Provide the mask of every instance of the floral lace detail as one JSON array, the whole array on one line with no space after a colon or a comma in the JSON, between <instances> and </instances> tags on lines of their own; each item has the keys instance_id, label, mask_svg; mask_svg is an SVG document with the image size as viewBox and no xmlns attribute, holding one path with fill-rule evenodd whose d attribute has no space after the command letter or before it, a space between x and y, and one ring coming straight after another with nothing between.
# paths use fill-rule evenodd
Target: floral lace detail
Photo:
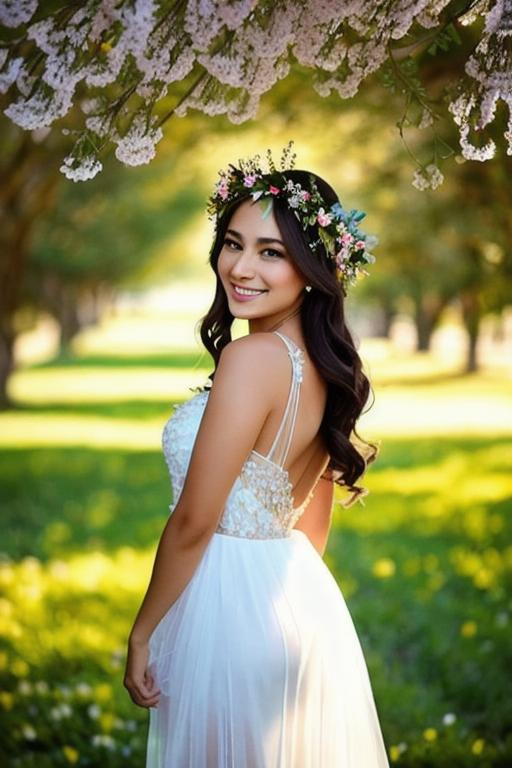
<instances>
[{"instance_id":1,"label":"floral lace detail","mask_svg":"<svg viewBox=\"0 0 512 768\"><path fill-rule=\"evenodd\" d=\"M248 538L280 538L288 536L312 497L313 489L301 505L295 509L292 493L292 487L287 470L277 462L270 458L274 448L279 446L279 441L284 438L286 445L284 453L288 450L295 420L300 384L303 379L303 351L287 338L276 332L285 341L292 363L292 383L286 410L271 450L266 457L253 450L243 464L240 474L236 479L226 501L222 517L217 528L217 533ZM186 402L176 407L173 414L164 427L162 439L162 447L171 477L174 501L169 507L170 513L174 510L182 491L195 441L209 393L207 390L199 392Z\"/></svg>"}]
</instances>

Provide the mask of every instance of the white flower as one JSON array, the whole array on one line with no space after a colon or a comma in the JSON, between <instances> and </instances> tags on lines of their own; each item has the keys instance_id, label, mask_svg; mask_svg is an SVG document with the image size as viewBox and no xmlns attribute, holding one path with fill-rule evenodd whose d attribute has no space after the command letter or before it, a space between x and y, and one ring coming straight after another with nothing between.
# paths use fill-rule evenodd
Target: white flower
<instances>
[{"instance_id":1,"label":"white flower","mask_svg":"<svg viewBox=\"0 0 512 768\"><path fill-rule=\"evenodd\" d=\"M433 124L434 120L432 112L425 108L422 113L421 119L418 128L422 129L429 126Z\"/></svg>"},{"instance_id":2,"label":"white flower","mask_svg":"<svg viewBox=\"0 0 512 768\"><path fill-rule=\"evenodd\" d=\"M101 709L98 705L94 704L91 704L88 708L87 710L88 714L91 719L97 719L100 717L101 713Z\"/></svg>"},{"instance_id":3,"label":"white flower","mask_svg":"<svg viewBox=\"0 0 512 768\"><path fill-rule=\"evenodd\" d=\"M161 128L150 128L147 131L142 115L134 120L127 134L123 137L118 139L115 155L119 161L131 166L136 166L149 163L156 155L155 146L163 137L163 133Z\"/></svg>"},{"instance_id":4,"label":"white flower","mask_svg":"<svg viewBox=\"0 0 512 768\"><path fill-rule=\"evenodd\" d=\"M187 0L183 15L173 7L168 13L158 0L98 1L72 5L64 23L56 11L48 11L41 20L28 25L21 59L11 52L22 38L22 31L0 51L0 94L16 84L17 94L4 113L24 130L46 129L71 110L78 85L85 101L86 127L104 140L113 139L117 159L128 165L148 164L155 156L155 147L163 133L151 122L152 108L165 98L170 84L183 81L198 63L207 71L173 112L182 117L192 108L211 116L221 114L237 125L256 116L261 96L290 71L290 52L303 66L314 69L314 88L324 97L335 91L342 99L354 97L364 79L378 70L389 55L389 42L405 37L414 25L435 29L449 0L439 0L389 4L377 3L378 11L368 14L369 3L358 0L344 4L338 0L305 0L299 3L264 3L253 0ZM508 155L512 155L512 79L510 64L509 0L497 0L493 3L481 1L465 14L461 23L471 23L479 17L485 18L480 41L465 64L468 83L449 106L459 130L463 158L484 161L493 157L497 148L491 139L483 146L476 146L468 139L471 125L481 129L494 120L500 99L508 104L510 117L505 134ZM86 106L92 90L116 84L144 100L146 113L136 116L126 136L117 136L116 116L125 124L134 116L129 98L125 103L113 91L105 99L105 114ZM0 0L0 23L12 28L29 23L38 6L37 0ZM98 161L89 159L63 164L63 173L74 180L92 179L101 168ZM416 172L412 185L419 189L436 189L444 179L437 168ZM434 115L425 106L418 128L431 125ZM355 32L352 40L332 31L346 26ZM293 208L296 204L296 190L290 188ZM219 45L228 32L230 45ZM30 65L38 56L36 69Z\"/></svg>"},{"instance_id":5,"label":"white flower","mask_svg":"<svg viewBox=\"0 0 512 768\"><path fill-rule=\"evenodd\" d=\"M75 691L81 696L86 696L90 695L92 691L92 687L86 682L80 682L75 686Z\"/></svg>"},{"instance_id":6,"label":"white flower","mask_svg":"<svg viewBox=\"0 0 512 768\"><path fill-rule=\"evenodd\" d=\"M30 724L26 723L22 725L22 731L23 737L27 740L31 741L36 739L37 738L37 734L34 728Z\"/></svg>"},{"instance_id":7,"label":"white flower","mask_svg":"<svg viewBox=\"0 0 512 768\"><path fill-rule=\"evenodd\" d=\"M19 57L12 60L9 63L6 71L0 73L0 93L5 93L13 83L17 80L23 65L23 59Z\"/></svg>"},{"instance_id":8,"label":"white flower","mask_svg":"<svg viewBox=\"0 0 512 768\"><path fill-rule=\"evenodd\" d=\"M451 726L456 720L457 719L455 714L450 712L445 714L442 721L445 726Z\"/></svg>"},{"instance_id":9,"label":"white flower","mask_svg":"<svg viewBox=\"0 0 512 768\"><path fill-rule=\"evenodd\" d=\"M102 169L102 163L91 156L79 160L72 155L68 155L64 160L60 170L67 178L75 182L79 181L83 181L94 178Z\"/></svg>"},{"instance_id":10,"label":"white flower","mask_svg":"<svg viewBox=\"0 0 512 768\"><path fill-rule=\"evenodd\" d=\"M430 184L432 189L436 189L444 181L444 177L437 166L433 164L428 164L426 169L430 176Z\"/></svg>"},{"instance_id":11,"label":"white flower","mask_svg":"<svg viewBox=\"0 0 512 768\"><path fill-rule=\"evenodd\" d=\"M444 177L437 166L432 163L416 171L413 177L412 185L419 190L422 191L430 188L434 190L444 181Z\"/></svg>"},{"instance_id":12,"label":"white flower","mask_svg":"<svg viewBox=\"0 0 512 768\"><path fill-rule=\"evenodd\" d=\"M115 750L116 745L114 739L110 736L106 734L96 734L92 736L91 742L93 746L103 746L110 750Z\"/></svg>"},{"instance_id":13,"label":"white flower","mask_svg":"<svg viewBox=\"0 0 512 768\"><path fill-rule=\"evenodd\" d=\"M31 19L35 12L38 4L37 0L3 0L0 3L0 23L9 27L16 27L27 22Z\"/></svg>"}]
</instances>

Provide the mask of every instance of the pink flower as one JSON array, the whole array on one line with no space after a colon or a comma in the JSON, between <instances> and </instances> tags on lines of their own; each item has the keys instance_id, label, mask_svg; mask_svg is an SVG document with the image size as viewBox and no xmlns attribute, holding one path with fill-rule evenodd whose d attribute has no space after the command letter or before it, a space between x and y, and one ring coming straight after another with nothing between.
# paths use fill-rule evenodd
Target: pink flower
<instances>
[{"instance_id":1,"label":"pink flower","mask_svg":"<svg viewBox=\"0 0 512 768\"><path fill-rule=\"evenodd\" d=\"M355 244L355 248L358 249L364 249L365 247L365 242L361 240L358 240Z\"/></svg>"},{"instance_id":2,"label":"pink flower","mask_svg":"<svg viewBox=\"0 0 512 768\"><path fill-rule=\"evenodd\" d=\"M353 240L354 239L352 234L348 233L346 233L342 235L341 240L344 245L346 244L350 244Z\"/></svg>"},{"instance_id":3,"label":"pink flower","mask_svg":"<svg viewBox=\"0 0 512 768\"><path fill-rule=\"evenodd\" d=\"M249 174L244 177L244 178L243 182L245 187L252 187L255 183L258 177L254 174Z\"/></svg>"},{"instance_id":4,"label":"pink flower","mask_svg":"<svg viewBox=\"0 0 512 768\"><path fill-rule=\"evenodd\" d=\"M311 198L311 194L307 191L305 190L301 192L301 196L303 201L307 201Z\"/></svg>"},{"instance_id":5,"label":"pink flower","mask_svg":"<svg viewBox=\"0 0 512 768\"><path fill-rule=\"evenodd\" d=\"M226 200L229 195L229 187L226 179L222 179L217 186L217 194L222 200Z\"/></svg>"},{"instance_id":6,"label":"pink flower","mask_svg":"<svg viewBox=\"0 0 512 768\"><path fill-rule=\"evenodd\" d=\"M335 259L338 266L340 268L344 266L344 261L347 255L347 253L343 250L341 250L336 253Z\"/></svg>"},{"instance_id":7,"label":"pink flower","mask_svg":"<svg viewBox=\"0 0 512 768\"><path fill-rule=\"evenodd\" d=\"M270 185L269 190L270 193L274 195L278 195L281 190L278 188L272 185Z\"/></svg>"},{"instance_id":8,"label":"pink flower","mask_svg":"<svg viewBox=\"0 0 512 768\"><path fill-rule=\"evenodd\" d=\"M332 220L330 214L325 213L324 209L320 208L317 215L317 221L320 226L325 227L329 225L330 224Z\"/></svg>"}]
</instances>

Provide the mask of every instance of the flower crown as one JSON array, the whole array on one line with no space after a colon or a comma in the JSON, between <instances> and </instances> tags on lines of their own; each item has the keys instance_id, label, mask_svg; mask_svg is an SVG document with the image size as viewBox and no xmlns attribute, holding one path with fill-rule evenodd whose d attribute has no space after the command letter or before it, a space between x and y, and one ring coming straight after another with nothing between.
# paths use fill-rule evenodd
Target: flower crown
<instances>
[{"instance_id":1,"label":"flower crown","mask_svg":"<svg viewBox=\"0 0 512 768\"><path fill-rule=\"evenodd\" d=\"M317 226L318 238L308 243L314 253L321 253L336 263L336 277L343 287L354 284L361 275L369 275L364 266L375 261L370 249L378 243L378 239L361 231L356 224L366 216L365 212L353 209L348 213L338 201L326 211L326 204L317 187L314 177L310 175L309 189L303 189L300 183L295 183L284 175L283 171L294 169L296 155L292 150L292 141L283 149L279 171L275 165L270 150L267 150L268 172L260 168L260 155L255 155L253 159L239 160L239 168L230 163L227 171L219 171L220 177L208 202L207 210L210 218L218 222L227 206L233 201L241 197L252 197L253 201L268 198L262 217L268 216L272 208L272 200L276 198L285 199L304 229Z\"/></svg>"}]
</instances>

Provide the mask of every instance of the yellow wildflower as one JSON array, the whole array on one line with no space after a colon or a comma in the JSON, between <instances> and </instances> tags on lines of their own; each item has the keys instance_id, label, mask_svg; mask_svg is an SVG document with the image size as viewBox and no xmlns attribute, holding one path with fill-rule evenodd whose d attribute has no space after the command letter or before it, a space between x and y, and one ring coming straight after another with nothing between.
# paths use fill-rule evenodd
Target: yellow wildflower
<instances>
[{"instance_id":1,"label":"yellow wildflower","mask_svg":"<svg viewBox=\"0 0 512 768\"><path fill-rule=\"evenodd\" d=\"M478 739L473 742L471 750L473 754L477 755L481 754L484 748L485 744L485 740L483 739Z\"/></svg>"},{"instance_id":2,"label":"yellow wildflower","mask_svg":"<svg viewBox=\"0 0 512 768\"><path fill-rule=\"evenodd\" d=\"M11 670L13 674L17 677L26 677L29 671L29 667L27 663L21 658L17 658L12 661L11 666Z\"/></svg>"},{"instance_id":3,"label":"yellow wildflower","mask_svg":"<svg viewBox=\"0 0 512 768\"><path fill-rule=\"evenodd\" d=\"M73 764L77 762L79 758L79 752L74 747L67 745L62 746L62 750L66 758L69 763Z\"/></svg>"},{"instance_id":4,"label":"yellow wildflower","mask_svg":"<svg viewBox=\"0 0 512 768\"><path fill-rule=\"evenodd\" d=\"M463 623L460 628L460 633L462 636L467 638L472 637L477 634L478 629L476 621L470 620Z\"/></svg>"},{"instance_id":5,"label":"yellow wildflower","mask_svg":"<svg viewBox=\"0 0 512 768\"><path fill-rule=\"evenodd\" d=\"M378 560L373 564L372 572L375 576L379 578L387 578L394 575L396 568L395 564L393 560L389 558L382 558Z\"/></svg>"},{"instance_id":6,"label":"yellow wildflower","mask_svg":"<svg viewBox=\"0 0 512 768\"><path fill-rule=\"evenodd\" d=\"M0 705L4 708L2 709L8 710L12 709L13 703L14 698L12 693L3 690L0 694Z\"/></svg>"},{"instance_id":7,"label":"yellow wildflower","mask_svg":"<svg viewBox=\"0 0 512 768\"><path fill-rule=\"evenodd\" d=\"M112 690L110 684L106 683L100 683L94 686L94 699L100 702L105 702L111 699L112 695Z\"/></svg>"}]
</instances>

